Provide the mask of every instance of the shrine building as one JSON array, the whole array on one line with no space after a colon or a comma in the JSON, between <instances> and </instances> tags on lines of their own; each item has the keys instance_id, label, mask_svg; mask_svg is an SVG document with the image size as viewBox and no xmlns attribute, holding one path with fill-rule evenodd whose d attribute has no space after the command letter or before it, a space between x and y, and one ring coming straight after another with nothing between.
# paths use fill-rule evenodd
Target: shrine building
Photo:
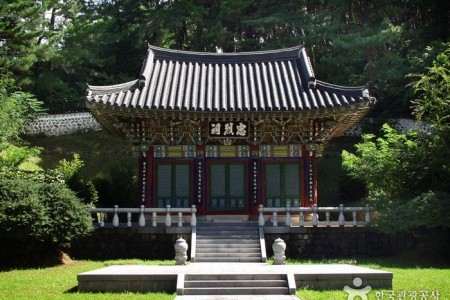
<instances>
[{"instance_id":1,"label":"shrine building","mask_svg":"<svg viewBox=\"0 0 450 300\"><path fill-rule=\"evenodd\" d=\"M189 207L195 204L200 215L255 215L260 204L267 207L300 206L318 205L316 159L321 156L327 142L345 132L368 112L375 102L366 87L343 87L317 80L307 55L303 46L277 50L236 53L204 53L163 49L150 45L139 78L130 82L107 86L88 86L86 100L88 108L105 129L114 135L128 139L139 150L139 201L147 207Z\"/></svg>"}]
</instances>

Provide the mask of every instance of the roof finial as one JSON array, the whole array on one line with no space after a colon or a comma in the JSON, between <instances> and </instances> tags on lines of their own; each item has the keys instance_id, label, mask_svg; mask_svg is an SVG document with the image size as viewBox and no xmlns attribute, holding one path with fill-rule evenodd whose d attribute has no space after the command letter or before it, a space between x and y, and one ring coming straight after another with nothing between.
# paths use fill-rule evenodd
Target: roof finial
<instances>
[{"instance_id":1,"label":"roof finial","mask_svg":"<svg viewBox=\"0 0 450 300\"><path fill-rule=\"evenodd\" d=\"M221 47L217 46L215 46L216 52L217 53L223 53L223 49Z\"/></svg>"}]
</instances>

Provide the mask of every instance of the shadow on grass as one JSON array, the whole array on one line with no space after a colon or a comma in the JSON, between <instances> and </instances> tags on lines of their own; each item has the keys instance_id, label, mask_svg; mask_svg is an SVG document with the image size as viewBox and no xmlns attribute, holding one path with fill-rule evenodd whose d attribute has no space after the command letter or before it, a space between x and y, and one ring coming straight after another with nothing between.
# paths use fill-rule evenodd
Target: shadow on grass
<instances>
[{"instance_id":1,"label":"shadow on grass","mask_svg":"<svg viewBox=\"0 0 450 300\"><path fill-rule=\"evenodd\" d=\"M78 290L78 286L79 285L75 286L65 291L64 290L64 294L71 294L80 292Z\"/></svg>"},{"instance_id":2,"label":"shadow on grass","mask_svg":"<svg viewBox=\"0 0 450 300\"><path fill-rule=\"evenodd\" d=\"M368 266L372 268L401 268L405 269L428 268L450 268L450 263L442 258L430 257L418 257L413 253L405 253L405 254L389 257L375 257L371 258L359 257L352 258L312 259L288 259L286 264L346 264L362 266Z\"/></svg>"},{"instance_id":3,"label":"shadow on grass","mask_svg":"<svg viewBox=\"0 0 450 300\"><path fill-rule=\"evenodd\" d=\"M171 293L163 291L159 291L139 292L134 292L125 290L121 291L117 291L99 292L92 291L86 292L80 292L78 289L78 285L64 291L64 294L103 294L107 293L116 294L142 294L142 295L150 293L164 294L169 296L174 295L175 292Z\"/></svg>"},{"instance_id":4,"label":"shadow on grass","mask_svg":"<svg viewBox=\"0 0 450 300\"><path fill-rule=\"evenodd\" d=\"M68 264L72 263L71 258L65 253L61 251L50 251L46 253L34 254L26 254L22 253L14 255L2 255L0 258L0 271L21 270L33 269L40 268L48 268Z\"/></svg>"}]
</instances>

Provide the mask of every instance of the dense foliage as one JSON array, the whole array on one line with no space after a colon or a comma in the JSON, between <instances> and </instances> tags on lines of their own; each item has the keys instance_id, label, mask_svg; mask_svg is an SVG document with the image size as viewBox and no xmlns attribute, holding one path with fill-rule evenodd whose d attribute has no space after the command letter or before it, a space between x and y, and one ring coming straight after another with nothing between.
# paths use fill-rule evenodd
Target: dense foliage
<instances>
[{"instance_id":1,"label":"dense foliage","mask_svg":"<svg viewBox=\"0 0 450 300\"><path fill-rule=\"evenodd\" d=\"M234 52L275 49L303 44L306 49L319 79L342 85L368 85L378 102L371 116L382 119L414 115L420 120L431 125L431 131L412 134L400 134L385 126L380 137L368 135L358 146L356 156L344 152L344 165L353 177L366 183L371 201L386 212L386 220L402 211L414 219L413 208L418 205L428 212L431 206L443 208L448 204L449 184L449 69L449 28L448 0L392 0L369 1L357 0L305 0L281 1L222 0L210 1L188 0L109 0L63 1L5 0L0 7L0 169L15 176L25 187L26 177L60 178L87 203L95 203L97 196L92 184L79 177L80 161L64 162L54 171L38 170L39 149L25 145L20 140L20 132L25 122L42 110L41 101L51 113L85 109L80 97L85 93L86 83L97 85L120 83L137 77L148 43L173 49ZM132 176L125 167L113 171L111 182L97 182L99 193L107 198L123 196L123 192L134 191L135 178L124 186L123 176ZM61 187L61 193L70 198L63 183L56 185L50 181L35 189L42 192L54 191L57 198L56 186ZM47 212L31 193L29 198L23 198L36 204L36 217ZM445 225L446 219L441 217L438 224ZM112 195L110 185L118 188ZM22 171L34 171L32 175Z\"/></svg>"},{"instance_id":2,"label":"dense foliage","mask_svg":"<svg viewBox=\"0 0 450 300\"><path fill-rule=\"evenodd\" d=\"M89 233L92 227L92 219L87 211L88 209L64 183L56 181L50 182L44 182L34 179L28 179L15 177L11 179L6 176L0 176L0 239L15 240L23 243L24 248L41 243L57 246L68 246L70 242L76 238L81 237Z\"/></svg>"},{"instance_id":3,"label":"dense foliage","mask_svg":"<svg viewBox=\"0 0 450 300\"><path fill-rule=\"evenodd\" d=\"M438 54L426 72L415 76L419 79L411 84L415 90L413 105L413 110L418 119L429 125L428 130L419 130L408 134L398 133L388 125L384 125L382 136L365 135L362 142L356 145L356 155L343 151L343 165L353 177L361 179L366 183L369 191L369 199L380 211L380 226L387 231L400 231L422 227L432 228L437 227L450 228L450 220L447 216L450 206L450 158L448 150L450 146L450 44L447 42L442 52Z\"/></svg>"},{"instance_id":4,"label":"dense foliage","mask_svg":"<svg viewBox=\"0 0 450 300\"><path fill-rule=\"evenodd\" d=\"M37 165L41 149L25 145L21 138L21 134L25 124L39 113L43 111L41 102L35 99L31 94L18 91L11 92L10 88L3 86L0 93L0 215L0 256L2 260L14 253L28 254L32 253L36 254L38 248L44 251L47 249L52 250L69 245L72 240L90 233L92 229L92 220L87 207L68 186L69 180L75 172L72 165L80 165L79 161L61 163L60 169L52 170L44 170Z\"/></svg>"},{"instance_id":5,"label":"dense foliage","mask_svg":"<svg viewBox=\"0 0 450 300\"><path fill-rule=\"evenodd\" d=\"M169 48L199 51L215 51L218 47L227 52L265 50L304 44L320 79L346 85L362 85L369 83L372 91L379 101L374 114L381 116L404 115L409 113L410 89L405 75L417 71L415 62L427 46L437 42L445 42L448 38L448 26L447 1L385 0L376 1L324 0L319 1L299 0L283 2L271 0L263 1L237 0L202 1L195 0L143 1L134 0L94 1L49 1L16 0L6 2L0 9L0 76L9 76L21 88L36 95L53 112L82 109L84 103L79 99L84 93L87 84L106 84L117 83L136 78L146 51L147 43Z\"/></svg>"}]
</instances>

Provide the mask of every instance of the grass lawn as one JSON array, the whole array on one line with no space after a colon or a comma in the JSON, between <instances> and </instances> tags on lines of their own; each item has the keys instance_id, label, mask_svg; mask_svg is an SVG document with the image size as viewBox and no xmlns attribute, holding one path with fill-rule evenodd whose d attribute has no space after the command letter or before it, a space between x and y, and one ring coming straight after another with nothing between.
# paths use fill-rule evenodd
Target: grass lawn
<instances>
[{"instance_id":1,"label":"grass lawn","mask_svg":"<svg viewBox=\"0 0 450 300\"><path fill-rule=\"evenodd\" d=\"M340 263L357 264L359 266L393 272L393 290L373 290L368 295L368 299L403 300L423 300L450 299L450 267L441 267L435 264L426 264L422 263L418 264L413 261L408 261L403 258L395 257L390 258L370 259L348 260L314 261L297 260L287 262L296 264L301 263ZM296 295L303 300L312 300L347 299L348 294L342 290L326 291L315 291L306 289L302 289L297 291ZM439 293L439 298L433 298L431 293ZM411 297L417 292L417 298ZM365 287L364 282L361 288ZM402 298L402 293L406 296Z\"/></svg>"},{"instance_id":2,"label":"grass lawn","mask_svg":"<svg viewBox=\"0 0 450 300\"><path fill-rule=\"evenodd\" d=\"M136 299L159 300L167 300L175 298L176 294L156 293L143 294L133 293L78 293L77 288L77 274L99 268L114 264L175 264L175 261L153 261L131 260L118 260L116 261L74 261L68 264L51 267L28 269L9 270L0 272L0 299L101 299L106 299L110 300L117 299Z\"/></svg>"},{"instance_id":3,"label":"grass lawn","mask_svg":"<svg viewBox=\"0 0 450 300\"><path fill-rule=\"evenodd\" d=\"M49 267L0 271L0 299L153 299L162 300L175 298L176 294L152 293L145 294L129 293L77 293L77 274L83 272L114 264L148 264L161 265L174 264L174 261L115 260L117 261L77 261L64 265ZM422 265L416 265L412 262L408 263L403 263L397 258L363 259L359 261L351 260L327 261L306 261L302 260L290 261L288 263L349 263L394 272L393 291L373 291L369 293L369 299L415 299L419 300L440 299L450 299L450 268ZM306 289L297 290L297 296L303 300L347 299L347 295L343 290L333 291L314 291ZM428 293L428 296L413 298L409 297L412 292L422 293ZM431 293L436 291L440 294L439 298L432 298ZM405 298L399 298L401 292L407 293ZM393 293L394 297L390 297L389 293Z\"/></svg>"}]
</instances>

